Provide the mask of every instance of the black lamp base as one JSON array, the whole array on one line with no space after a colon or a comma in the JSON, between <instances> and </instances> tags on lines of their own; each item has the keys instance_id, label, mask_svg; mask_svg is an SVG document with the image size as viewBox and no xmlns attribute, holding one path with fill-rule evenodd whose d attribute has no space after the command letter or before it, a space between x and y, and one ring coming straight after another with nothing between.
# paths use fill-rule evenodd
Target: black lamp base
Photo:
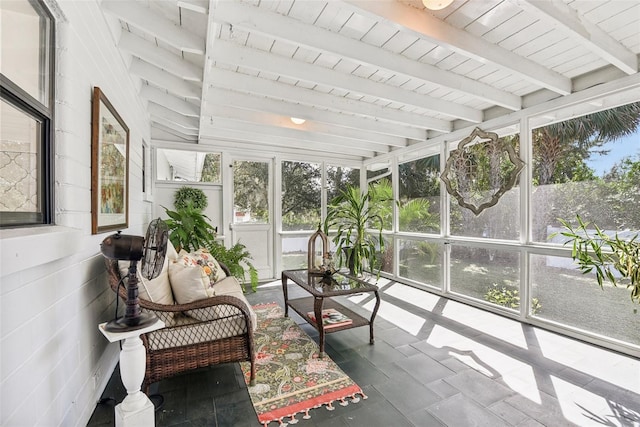
<instances>
[{"instance_id":1,"label":"black lamp base","mask_svg":"<svg viewBox=\"0 0 640 427\"><path fill-rule=\"evenodd\" d=\"M122 318L115 319L109 322L105 326L105 330L109 332L125 332L142 329L150 326L155 323L158 319L155 315L148 313L142 313L138 316L133 318L120 317Z\"/></svg>"}]
</instances>

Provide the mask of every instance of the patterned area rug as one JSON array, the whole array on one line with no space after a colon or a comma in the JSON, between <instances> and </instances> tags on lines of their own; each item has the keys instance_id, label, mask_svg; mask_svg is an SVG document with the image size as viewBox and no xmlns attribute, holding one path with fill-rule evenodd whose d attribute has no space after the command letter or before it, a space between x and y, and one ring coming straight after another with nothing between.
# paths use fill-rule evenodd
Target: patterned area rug
<instances>
[{"instance_id":1,"label":"patterned area rug","mask_svg":"<svg viewBox=\"0 0 640 427\"><path fill-rule=\"evenodd\" d=\"M283 426L297 423L296 414L303 414L302 419L310 419L309 410L325 405L328 410L334 410L333 401L345 407L349 402L356 403L367 398L359 387L327 356L320 358L318 344L314 341L291 319L283 317L283 309L275 303L252 306L257 315L257 329L254 335L256 355L256 385L248 388L250 396L260 422L266 427L272 421L277 421ZM244 361L241 366L247 385L249 382L250 364Z\"/></svg>"}]
</instances>

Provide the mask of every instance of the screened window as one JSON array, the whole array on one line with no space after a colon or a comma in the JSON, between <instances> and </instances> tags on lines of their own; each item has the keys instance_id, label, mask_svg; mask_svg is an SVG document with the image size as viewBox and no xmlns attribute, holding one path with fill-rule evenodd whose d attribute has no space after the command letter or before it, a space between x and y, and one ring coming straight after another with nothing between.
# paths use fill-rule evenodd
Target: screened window
<instances>
[{"instance_id":1,"label":"screened window","mask_svg":"<svg viewBox=\"0 0 640 427\"><path fill-rule=\"evenodd\" d=\"M282 231L315 230L321 221L321 169L319 164L306 162L282 161Z\"/></svg>"},{"instance_id":2,"label":"screened window","mask_svg":"<svg viewBox=\"0 0 640 427\"><path fill-rule=\"evenodd\" d=\"M194 151L163 149L156 149L156 179L160 181L201 182L205 183L218 184L221 182L220 174L221 154L217 153L198 152Z\"/></svg>"},{"instance_id":3,"label":"screened window","mask_svg":"<svg viewBox=\"0 0 640 427\"><path fill-rule=\"evenodd\" d=\"M471 210L461 207L455 199L451 197L450 212L451 234L458 236L508 240L517 240L520 235L520 195L519 180L516 180L515 185L501 196L496 204L485 209L477 215ZM468 159L470 169L478 174L470 174L475 178L465 180L463 176L458 177L458 191L477 206L482 202L490 200L495 192L508 180L507 175L513 167L503 146L510 145L516 153L520 153L519 140L519 134L504 135L499 131L495 131L500 137L496 146L481 142L471 147Z\"/></svg>"},{"instance_id":4,"label":"screened window","mask_svg":"<svg viewBox=\"0 0 640 427\"><path fill-rule=\"evenodd\" d=\"M368 166L367 171L367 175L368 191L372 192L372 203L375 203L379 213L383 220L383 226L384 230L393 230L393 198L392 173L390 165L386 162L381 164L373 164Z\"/></svg>"},{"instance_id":5,"label":"screened window","mask_svg":"<svg viewBox=\"0 0 640 427\"><path fill-rule=\"evenodd\" d=\"M638 145L640 138L640 103L636 102L534 129L532 133L533 147L533 170L532 221L532 237L535 242L561 244L561 235L550 241L550 236L561 228L558 217L575 223L578 214L586 221L597 224L600 228L613 234L617 230L640 231L640 212L637 208L640 202L640 149Z\"/></svg>"},{"instance_id":6,"label":"screened window","mask_svg":"<svg viewBox=\"0 0 640 427\"><path fill-rule=\"evenodd\" d=\"M337 166L327 166L327 201L329 202L349 186L359 188L360 180L360 170L356 168Z\"/></svg>"},{"instance_id":7,"label":"screened window","mask_svg":"<svg viewBox=\"0 0 640 427\"><path fill-rule=\"evenodd\" d=\"M439 176L440 172L439 155L436 155L400 164L398 168L399 190L399 231L411 232L438 233L440 229L440 183Z\"/></svg>"},{"instance_id":8,"label":"screened window","mask_svg":"<svg viewBox=\"0 0 640 427\"><path fill-rule=\"evenodd\" d=\"M0 2L0 37L1 41L0 58L0 123L0 204L0 226L12 226L52 223L52 149L53 87L52 83L53 71L54 21L41 2L11 2Z\"/></svg>"}]
</instances>

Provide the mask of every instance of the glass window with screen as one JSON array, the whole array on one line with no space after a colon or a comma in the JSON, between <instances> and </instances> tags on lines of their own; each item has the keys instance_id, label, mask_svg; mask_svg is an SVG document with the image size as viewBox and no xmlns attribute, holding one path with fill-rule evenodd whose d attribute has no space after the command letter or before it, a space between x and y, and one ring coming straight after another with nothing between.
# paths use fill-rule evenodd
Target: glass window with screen
<instances>
[{"instance_id":1,"label":"glass window with screen","mask_svg":"<svg viewBox=\"0 0 640 427\"><path fill-rule=\"evenodd\" d=\"M182 150L164 149L156 149L156 180L163 181L200 182L205 183L218 184L221 182L220 173L221 157L220 153L212 153Z\"/></svg>"},{"instance_id":2,"label":"glass window with screen","mask_svg":"<svg viewBox=\"0 0 640 427\"><path fill-rule=\"evenodd\" d=\"M359 188L360 178L360 169L356 168L330 165L331 166L327 166L327 175L326 179L327 185L327 201L329 202L349 186Z\"/></svg>"},{"instance_id":3,"label":"glass window with screen","mask_svg":"<svg viewBox=\"0 0 640 427\"><path fill-rule=\"evenodd\" d=\"M321 207L321 172L320 165L316 163L288 161L282 161L282 231L315 230L321 221L320 215Z\"/></svg>"},{"instance_id":4,"label":"glass window with screen","mask_svg":"<svg viewBox=\"0 0 640 427\"><path fill-rule=\"evenodd\" d=\"M377 164L372 164L367 167L367 175L368 191L372 192L371 201L375 203L378 211L383 220L383 226L384 230L393 230L393 198L392 175L391 168L388 162Z\"/></svg>"},{"instance_id":5,"label":"glass window with screen","mask_svg":"<svg viewBox=\"0 0 640 427\"><path fill-rule=\"evenodd\" d=\"M607 233L613 235L616 230L634 232L640 229L640 146L640 101L618 107L535 128L532 132L533 154L532 236L534 242L563 244L562 236L550 237L562 229L558 217L577 225L576 215L580 215L585 221L596 224Z\"/></svg>"},{"instance_id":6,"label":"glass window with screen","mask_svg":"<svg viewBox=\"0 0 640 427\"><path fill-rule=\"evenodd\" d=\"M439 155L435 155L400 164L398 168L399 192L399 230L407 232L440 233L440 182L439 178L440 168Z\"/></svg>"},{"instance_id":7,"label":"glass window with screen","mask_svg":"<svg viewBox=\"0 0 640 427\"><path fill-rule=\"evenodd\" d=\"M458 172L455 177L458 192L465 196L466 200L477 206L490 200L504 186L513 173L514 165L509 158L505 146L510 146L516 154L520 152L519 133L512 133L515 126L511 126L510 132L494 131L499 137L495 143L482 141L467 147L466 164L462 173ZM451 234L457 236L491 239L516 240L520 237L520 194L519 179L516 179L512 188L500 195L496 204L483 210L477 215L470 209L461 206L454 197L450 197L450 220Z\"/></svg>"},{"instance_id":8,"label":"glass window with screen","mask_svg":"<svg viewBox=\"0 0 640 427\"><path fill-rule=\"evenodd\" d=\"M271 221L269 215L270 211L269 195L270 173L269 162L263 161L248 161L241 160L233 162L233 208L234 214L233 223L267 224Z\"/></svg>"}]
</instances>

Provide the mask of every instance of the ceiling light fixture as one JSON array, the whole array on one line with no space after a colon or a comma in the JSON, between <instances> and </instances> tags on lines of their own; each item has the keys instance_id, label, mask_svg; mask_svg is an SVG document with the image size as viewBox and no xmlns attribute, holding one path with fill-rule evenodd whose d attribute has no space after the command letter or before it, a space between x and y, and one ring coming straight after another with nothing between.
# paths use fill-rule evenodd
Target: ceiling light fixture
<instances>
[{"instance_id":1,"label":"ceiling light fixture","mask_svg":"<svg viewBox=\"0 0 640 427\"><path fill-rule=\"evenodd\" d=\"M291 117L291 121L295 124L300 125L304 123L305 123L306 120L304 119L293 117Z\"/></svg>"},{"instance_id":2,"label":"ceiling light fixture","mask_svg":"<svg viewBox=\"0 0 640 427\"><path fill-rule=\"evenodd\" d=\"M450 5L453 1L454 0L422 0L423 3L426 8L432 10L440 10L445 8Z\"/></svg>"}]
</instances>

